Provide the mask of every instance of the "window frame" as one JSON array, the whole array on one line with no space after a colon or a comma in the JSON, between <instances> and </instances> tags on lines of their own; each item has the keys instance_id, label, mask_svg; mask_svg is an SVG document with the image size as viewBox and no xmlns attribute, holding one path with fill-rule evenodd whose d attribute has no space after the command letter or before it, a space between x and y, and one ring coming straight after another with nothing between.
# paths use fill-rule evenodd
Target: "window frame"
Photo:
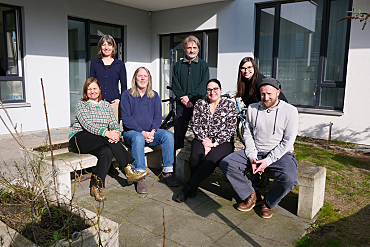
<instances>
[{"instance_id":1,"label":"window frame","mask_svg":"<svg viewBox=\"0 0 370 247\"><path fill-rule=\"evenodd\" d=\"M343 101L345 97L345 90L347 70L350 33L351 25L347 24L343 68L343 76L342 74L343 81L325 80L325 73L328 47L329 37L330 2L336 0L323 0L323 7L320 43L320 48L317 83L315 95L316 95L316 101L314 106L310 105L305 105L293 104L296 106L302 108L322 109L325 110L343 111L344 105L343 107L325 106L320 106L321 94L323 88L344 88ZM255 37L254 57L257 64L259 67L259 47L260 36L259 36L261 21L261 10L267 8L275 8L274 19L273 44L272 56L272 77L276 78L277 75L278 63L280 23L281 5L291 3L298 2L295 0L285 0L287 1L282 1L263 3L256 3L256 14ZM348 11L352 10L353 0L349 0ZM309 1L311 0L304 0L299 2Z\"/></svg>"},{"instance_id":2,"label":"window frame","mask_svg":"<svg viewBox=\"0 0 370 247\"><path fill-rule=\"evenodd\" d=\"M17 75L7 75L8 71L6 71L6 75L4 76L0 76L0 83L4 81L21 81L22 83L22 93L23 91L22 99L3 100L1 97L1 86L0 89L0 102L1 100L4 105L6 104L15 103L25 103L26 101L26 94L24 74L24 62L23 39L23 31L22 12L22 8L18 6L16 6L5 4L0 3L0 7L3 7L10 8L15 10L16 18L15 16L16 24L16 30L18 39L17 42L18 64L21 66L19 66L17 71Z\"/></svg>"}]
</instances>

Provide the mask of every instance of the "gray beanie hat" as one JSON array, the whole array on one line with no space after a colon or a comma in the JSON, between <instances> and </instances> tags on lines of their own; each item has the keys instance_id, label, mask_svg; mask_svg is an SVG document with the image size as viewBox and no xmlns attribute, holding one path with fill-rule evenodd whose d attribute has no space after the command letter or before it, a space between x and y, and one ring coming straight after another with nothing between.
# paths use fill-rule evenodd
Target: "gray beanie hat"
<instances>
[{"instance_id":1,"label":"gray beanie hat","mask_svg":"<svg viewBox=\"0 0 370 247\"><path fill-rule=\"evenodd\" d=\"M264 85L270 85L274 87L279 90L280 88L281 90L281 83L275 79L273 78L263 78L260 87Z\"/></svg>"}]
</instances>

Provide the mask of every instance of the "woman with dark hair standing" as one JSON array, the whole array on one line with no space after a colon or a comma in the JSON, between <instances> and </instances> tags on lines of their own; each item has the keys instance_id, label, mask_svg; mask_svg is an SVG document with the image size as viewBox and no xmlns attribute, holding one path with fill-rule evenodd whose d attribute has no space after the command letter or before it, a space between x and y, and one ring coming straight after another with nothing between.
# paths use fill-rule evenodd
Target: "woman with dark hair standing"
<instances>
[{"instance_id":1,"label":"woman with dark hair standing","mask_svg":"<svg viewBox=\"0 0 370 247\"><path fill-rule=\"evenodd\" d=\"M253 103L257 103L257 102L261 101L261 96L259 90L259 86L262 81L262 79L266 77L260 73L258 68L253 58L249 57L244 57L241 61L239 65L238 73L237 90L236 97L241 97L246 107ZM282 92L281 92L278 99L288 102L286 98Z\"/></svg>"},{"instance_id":2,"label":"woman with dark hair standing","mask_svg":"<svg viewBox=\"0 0 370 247\"><path fill-rule=\"evenodd\" d=\"M134 161L133 157L129 154L120 142L120 129L110 104L105 101L101 100L101 88L97 78L90 78L86 80L83 89L83 96L76 106L75 121L72 127L72 131L69 137L69 144L71 151L78 153L88 153L97 157L98 161L90 183L90 194L98 201L104 201L105 199L102 189L105 185L105 178L112 161L114 155L121 169L126 173L127 182L136 182L147 176L147 172L139 172L132 168L130 164Z\"/></svg>"},{"instance_id":3,"label":"woman with dark hair standing","mask_svg":"<svg viewBox=\"0 0 370 247\"><path fill-rule=\"evenodd\" d=\"M101 90L102 100L112 103L119 104L121 98L121 94L118 86L120 81L121 88L121 92L127 91L127 78L125 64L121 60L115 59L117 52L117 46L115 41L113 37L109 35L103 35L98 43L98 54L101 58L96 59L91 62L90 71L90 77L95 77L100 83L102 88Z\"/></svg>"},{"instance_id":4,"label":"woman with dark hair standing","mask_svg":"<svg viewBox=\"0 0 370 247\"><path fill-rule=\"evenodd\" d=\"M196 196L199 184L206 178L210 176L223 158L234 151L234 146L232 138L236 129L237 115L236 106L234 102L225 98L221 98L222 89L221 84L217 79L212 79L207 82L206 89L208 99L199 99L194 106L193 115L191 119L191 127L195 136L191 146L191 153L189 163L191 177L182 190L176 197L177 202L184 202L188 197L192 198Z\"/></svg>"}]
</instances>

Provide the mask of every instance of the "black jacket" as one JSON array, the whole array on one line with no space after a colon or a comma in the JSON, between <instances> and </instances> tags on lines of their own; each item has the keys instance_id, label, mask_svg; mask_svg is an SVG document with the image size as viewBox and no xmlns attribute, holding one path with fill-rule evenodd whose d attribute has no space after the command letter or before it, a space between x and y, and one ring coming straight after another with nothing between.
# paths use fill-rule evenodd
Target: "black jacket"
<instances>
[{"instance_id":1,"label":"black jacket","mask_svg":"<svg viewBox=\"0 0 370 247\"><path fill-rule=\"evenodd\" d=\"M246 84L245 88L245 92L243 96L241 98L245 105L245 107L248 107L250 104L259 102L260 100L261 102L261 96L259 92L259 86L261 85L263 77L264 78L266 78L263 74L259 73L257 79L256 86L255 84L255 89L252 95L250 97L249 94L249 85ZM281 92L278 98L288 103L288 101L283 93L284 92Z\"/></svg>"}]
</instances>

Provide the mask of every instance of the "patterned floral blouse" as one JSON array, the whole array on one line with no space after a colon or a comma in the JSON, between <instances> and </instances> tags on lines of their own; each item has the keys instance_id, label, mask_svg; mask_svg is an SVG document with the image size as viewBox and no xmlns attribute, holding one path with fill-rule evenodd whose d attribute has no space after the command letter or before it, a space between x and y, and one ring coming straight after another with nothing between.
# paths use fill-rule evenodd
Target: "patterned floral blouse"
<instances>
[{"instance_id":1,"label":"patterned floral blouse","mask_svg":"<svg viewBox=\"0 0 370 247\"><path fill-rule=\"evenodd\" d=\"M201 99L197 101L194 107L193 114L191 121L191 127L194 133L196 138L201 141L207 137L212 140L213 143L217 141L220 145L225 142L230 142L230 141L236 130L237 120L237 112L235 103L229 99L221 98L217 106L216 110L214 114L211 113L210 108L210 103L208 99L205 100Z\"/></svg>"}]
</instances>

